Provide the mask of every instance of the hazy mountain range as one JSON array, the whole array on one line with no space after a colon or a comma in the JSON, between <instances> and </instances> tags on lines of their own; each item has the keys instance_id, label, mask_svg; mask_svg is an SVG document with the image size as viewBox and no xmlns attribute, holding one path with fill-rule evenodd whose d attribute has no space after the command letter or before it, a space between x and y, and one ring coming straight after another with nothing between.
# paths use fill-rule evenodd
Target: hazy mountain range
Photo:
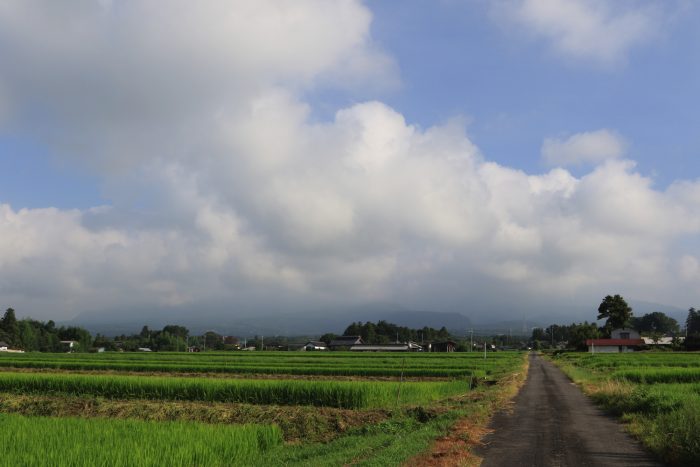
<instances>
[{"instance_id":1,"label":"hazy mountain range","mask_svg":"<svg viewBox=\"0 0 700 467\"><path fill-rule=\"evenodd\" d=\"M350 323L383 320L412 328L432 327L438 329L444 326L454 335L465 335L471 330L476 334L496 334L529 335L533 327L545 327L551 324L569 324L575 321L594 321L596 316L595 307L571 307L559 313L552 311L534 314L530 311L523 311L519 316L514 312L510 317L485 311L466 313L407 309L398 304L386 303L373 303L365 305L340 309L316 310L297 310L290 312L259 310L223 310L217 307L198 309L180 307L112 312L107 311L82 313L75 318L62 324L77 325L108 336L137 333L145 325L157 330L168 324L185 325L194 335L210 330L226 335L250 336L257 335L312 336L330 332L341 334ZM687 311L676 307L630 300L636 317L654 311L662 311L683 324Z\"/></svg>"}]
</instances>

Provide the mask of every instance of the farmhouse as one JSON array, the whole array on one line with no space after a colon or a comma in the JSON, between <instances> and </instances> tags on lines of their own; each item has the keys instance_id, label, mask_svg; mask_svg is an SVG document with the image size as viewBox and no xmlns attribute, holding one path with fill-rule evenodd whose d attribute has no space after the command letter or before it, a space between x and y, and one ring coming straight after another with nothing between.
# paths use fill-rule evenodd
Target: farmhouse
<instances>
[{"instance_id":1,"label":"farmhouse","mask_svg":"<svg viewBox=\"0 0 700 467\"><path fill-rule=\"evenodd\" d=\"M376 344L359 344L351 346L349 350L354 351L384 352L395 352L399 351L402 352L421 351L423 350L422 346L410 341L405 343Z\"/></svg>"},{"instance_id":2,"label":"farmhouse","mask_svg":"<svg viewBox=\"0 0 700 467\"><path fill-rule=\"evenodd\" d=\"M7 351L9 350L9 346L6 342L2 341L0 341L0 351Z\"/></svg>"},{"instance_id":3,"label":"farmhouse","mask_svg":"<svg viewBox=\"0 0 700 467\"><path fill-rule=\"evenodd\" d=\"M315 351L328 350L328 346L325 342L317 341L308 341L302 348L302 350L311 351Z\"/></svg>"},{"instance_id":4,"label":"farmhouse","mask_svg":"<svg viewBox=\"0 0 700 467\"><path fill-rule=\"evenodd\" d=\"M645 342L636 330L627 328L616 329L611 332L611 338L607 339L592 339L586 340L586 344L590 353L614 353L631 352L636 350L641 346L645 345Z\"/></svg>"},{"instance_id":5,"label":"farmhouse","mask_svg":"<svg viewBox=\"0 0 700 467\"><path fill-rule=\"evenodd\" d=\"M331 341L328 347L332 350L346 350L355 345L360 345L364 343L361 336L339 336Z\"/></svg>"}]
</instances>

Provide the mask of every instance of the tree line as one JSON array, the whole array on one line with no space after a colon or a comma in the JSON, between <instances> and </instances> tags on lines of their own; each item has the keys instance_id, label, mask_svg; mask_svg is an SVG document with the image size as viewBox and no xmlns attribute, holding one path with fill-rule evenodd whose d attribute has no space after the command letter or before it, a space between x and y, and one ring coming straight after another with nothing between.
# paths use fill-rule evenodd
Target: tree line
<instances>
[{"instance_id":1,"label":"tree line","mask_svg":"<svg viewBox=\"0 0 700 467\"><path fill-rule=\"evenodd\" d=\"M342 335L345 336L360 336L365 343L370 344L384 344L396 342L406 342L411 341L419 343L423 342L444 341L451 338L450 334L444 326L438 330L430 327L426 327L415 329L390 323L384 320L380 320L375 323L368 321L364 323L360 322L354 322L347 326ZM332 333L328 333L321 336L320 340L324 342L329 343L338 336Z\"/></svg>"},{"instance_id":2,"label":"tree line","mask_svg":"<svg viewBox=\"0 0 700 467\"><path fill-rule=\"evenodd\" d=\"M66 351L66 346L60 341L75 341L73 351L86 351L92 348L93 341L90 333L85 329L74 326L64 326L56 327L54 321L43 322L29 318L17 320L14 308L8 308L0 321L0 341L7 343L12 348L16 348L28 351L57 352Z\"/></svg>"}]
</instances>

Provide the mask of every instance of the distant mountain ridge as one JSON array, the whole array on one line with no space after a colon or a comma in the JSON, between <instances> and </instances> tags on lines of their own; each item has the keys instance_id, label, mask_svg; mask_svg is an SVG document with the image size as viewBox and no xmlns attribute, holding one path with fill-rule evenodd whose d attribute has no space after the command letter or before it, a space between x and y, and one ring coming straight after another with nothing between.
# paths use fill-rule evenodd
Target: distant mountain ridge
<instances>
[{"instance_id":1,"label":"distant mountain ridge","mask_svg":"<svg viewBox=\"0 0 700 467\"><path fill-rule=\"evenodd\" d=\"M124 334L138 333L144 325L158 330L167 324L176 324L186 326L194 335L210 330L227 335L249 336L258 335L281 335L285 336L306 335L318 335L329 332L340 334L353 322L361 322L385 320L394 324L411 328L433 327L438 329L444 326L451 332L462 335L471 325L471 320L462 314L451 312L440 312L394 309L376 309L361 307L340 312L334 311L322 312L318 311L285 313L230 313L225 315L204 313L195 314L176 312L155 312L124 316L101 313L83 313L66 324L83 326L92 332L110 336Z\"/></svg>"},{"instance_id":2,"label":"distant mountain ridge","mask_svg":"<svg viewBox=\"0 0 700 467\"><path fill-rule=\"evenodd\" d=\"M466 313L447 311L414 310L392 303L371 303L353 307L309 310L298 308L283 312L250 309L238 311L216 307L192 309L187 307L154 308L107 312L86 312L69 321L65 321L59 324L83 326L92 332L110 336L138 333L144 325L157 330L168 324L184 325L195 335L210 330L226 335L249 336L262 335L299 336L314 336L329 332L340 334L353 322L375 322L382 320L401 326L412 328L432 327L438 329L444 326L455 336L468 336L470 329L475 335L492 334L530 335L533 327L546 327L552 324L564 325L583 321L596 322L597 303L588 306L572 305L557 312L542 310L536 315L520 310L510 313L511 318L497 313L473 311ZM674 318L683 326L688 311L678 307L633 300L627 300L637 317L655 311L661 311Z\"/></svg>"}]
</instances>

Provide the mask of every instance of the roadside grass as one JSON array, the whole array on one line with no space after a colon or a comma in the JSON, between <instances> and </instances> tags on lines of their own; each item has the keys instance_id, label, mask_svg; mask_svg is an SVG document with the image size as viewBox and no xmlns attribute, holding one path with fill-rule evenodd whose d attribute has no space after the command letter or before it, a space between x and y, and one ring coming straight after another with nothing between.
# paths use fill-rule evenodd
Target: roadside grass
<instances>
[{"instance_id":1,"label":"roadside grass","mask_svg":"<svg viewBox=\"0 0 700 467\"><path fill-rule=\"evenodd\" d=\"M551 359L600 406L609 413L621 417L630 432L637 436L648 449L669 465L700 465L700 383L700 367L695 367L691 358L697 361L699 355L679 354L678 361L673 362L673 354L638 354L636 360L634 355L621 355L619 360L615 355L604 355L597 359L590 355L565 354L560 358Z\"/></svg>"}]
</instances>

